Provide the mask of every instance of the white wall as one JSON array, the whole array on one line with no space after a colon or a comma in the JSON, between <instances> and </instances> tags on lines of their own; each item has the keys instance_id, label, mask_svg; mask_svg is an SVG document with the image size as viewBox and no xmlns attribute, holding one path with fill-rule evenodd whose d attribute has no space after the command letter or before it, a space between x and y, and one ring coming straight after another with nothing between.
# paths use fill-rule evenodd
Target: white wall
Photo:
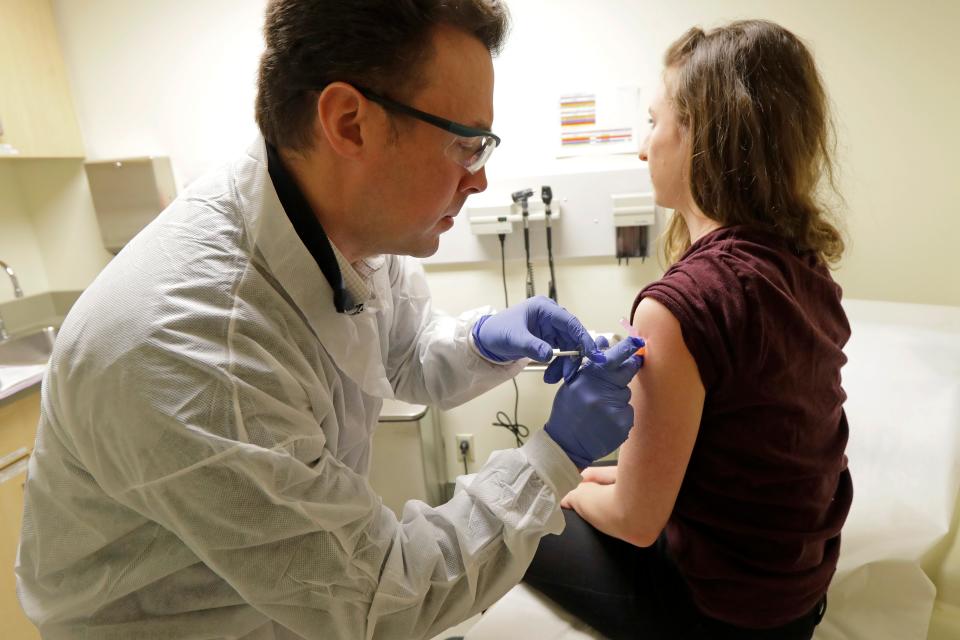
<instances>
[{"instance_id":1,"label":"white wall","mask_svg":"<svg viewBox=\"0 0 960 640\"><path fill-rule=\"evenodd\" d=\"M954 241L960 236L960 183L955 152L960 146L960 128L953 113L960 97L955 67L960 55L960 41L953 32L960 21L960 3L953 0L864 0L795 2L787 0L631 0L511 0L515 24L510 43L496 65L495 129L505 140L488 170L492 177L553 171L555 105L558 92L597 85L638 84L648 92L657 80L665 46L694 23L708 26L739 17L769 17L794 30L811 44L837 111L840 138L841 186L849 204L845 215L851 239L850 250L837 276L849 297L960 305L960 280L952 258ZM53 0L81 126L90 158L151 154L170 154L181 187L205 171L242 151L255 134L252 115L264 0L143 0ZM641 286L659 275L654 263L617 267L613 259L561 261L559 277L560 300L597 330L613 330ZM427 270L438 306L454 311L479 304L502 302L498 263L462 267L432 266ZM500 441L484 425L505 402L499 395L445 416L447 432L475 431L481 456ZM521 401L521 418L535 427L549 404L533 386L526 407ZM524 289L520 267L510 264L509 286L514 302ZM545 290L545 268L538 264L538 289Z\"/></svg>"}]
</instances>

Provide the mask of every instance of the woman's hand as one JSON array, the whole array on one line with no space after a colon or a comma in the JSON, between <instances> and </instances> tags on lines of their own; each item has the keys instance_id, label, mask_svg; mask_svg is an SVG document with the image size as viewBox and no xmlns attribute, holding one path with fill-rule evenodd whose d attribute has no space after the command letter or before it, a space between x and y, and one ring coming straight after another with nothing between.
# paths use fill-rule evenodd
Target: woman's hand
<instances>
[{"instance_id":1,"label":"woman's hand","mask_svg":"<svg viewBox=\"0 0 960 640\"><path fill-rule=\"evenodd\" d=\"M561 507L575 510L585 519L590 521L590 517L586 515L594 510L589 507L597 507L612 497L615 479L615 468L613 476L608 482L600 483L585 479L573 490L566 495L561 501ZM609 472L605 472L605 476L610 476ZM583 472L588 472L589 468Z\"/></svg>"},{"instance_id":2,"label":"woman's hand","mask_svg":"<svg viewBox=\"0 0 960 640\"><path fill-rule=\"evenodd\" d=\"M581 472L582 480L580 485L565 496L561 501L561 508L571 508L579 511L576 506L590 495L595 495L594 489L603 486L611 486L615 484L617 476L617 466L593 466L585 469Z\"/></svg>"},{"instance_id":3,"label":"woman's hand","mask_svg":"<svg viewBox=\"0 0 960 640\"><path fill-rule=\"evenodd\" d=\"M611 485L615 483L617 478L617 466L592 466L585 469L581 472L582 481L604 485Z\"/></svg>"},{"instance_id":4,"label":"woman's hand","mask_svg":"<svg viewBox=\"0 0 960 640\"><path fill-rule=\"evenodd\" d=\"M567 493L561 501L561 508L572 509L579 511L577 507L583 497L583 492L581 488L586 484L582 482L577 488Z\"/></svg>"}]
</instances>

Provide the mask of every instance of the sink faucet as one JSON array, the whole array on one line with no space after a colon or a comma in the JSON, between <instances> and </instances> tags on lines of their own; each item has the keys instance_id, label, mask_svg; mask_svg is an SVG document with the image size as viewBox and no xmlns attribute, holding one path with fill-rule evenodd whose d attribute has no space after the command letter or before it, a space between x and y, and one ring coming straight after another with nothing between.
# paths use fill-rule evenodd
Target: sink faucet
<instances>
[{"instance_id":1,"label":"sink faucet","mask_svg":"<svg viewBox=\"0 0 960 640\"><path fill-rule=\"evenodd\" d=\"M22 298L24 294L20 287L19 282L13 269L6 263L0 260L0 267L9 277L13 286L15 298ZM0 340L5 340L10 336L6 330L2 317L0 317Z\"/></svg>"}]
</instances>

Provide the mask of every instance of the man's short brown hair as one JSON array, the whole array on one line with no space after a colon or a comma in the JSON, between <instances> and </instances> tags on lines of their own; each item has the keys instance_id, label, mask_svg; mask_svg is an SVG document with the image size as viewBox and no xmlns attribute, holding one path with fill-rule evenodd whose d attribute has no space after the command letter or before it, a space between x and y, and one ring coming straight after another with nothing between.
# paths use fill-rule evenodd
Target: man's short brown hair
<instances>
[{"instance_id":1,"label":"man's short brown hair","mask_svg":"<svg viewBox=\"0 0 960 640\"><path fill-rule=\"evenodd\" d=\"M509 14L504 4L496 0L272 0L267 8L264 32L266 47L261 59L255 108L257 125L267 142L279 148L303 150L311 147L317 92L329 83L339 81L357 84L401 98L416 89L423 65L431 56L430 35L436 26L447 25L463 30L479 39L493 55L500 52L509 27Z\"/></svg>"}]
</instances>

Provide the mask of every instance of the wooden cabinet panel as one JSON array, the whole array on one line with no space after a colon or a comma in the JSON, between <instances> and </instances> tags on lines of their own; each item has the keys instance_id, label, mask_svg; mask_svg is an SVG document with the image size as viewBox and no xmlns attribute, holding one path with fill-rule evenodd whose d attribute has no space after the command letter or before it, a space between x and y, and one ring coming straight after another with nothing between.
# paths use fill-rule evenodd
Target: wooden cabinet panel
<instances>
[{"instance_id":1,"label":"wooden cabinet panel","mask_svg":"<svg viewBox=\"0 0 960 640\"><path fill-rule=\"evenodd\" d=\"M0 620L2 620L3 638L11 640L31 640L40 638L39 632L26 617L20 606L16 596L15 575L13 570L19 538L23 504L23 484L26 476L24 471L0 483L0 568Z\"/></svg>"},{"instance_id":2,"label":"wooden cabinet panel","mask_svg":"<svg viewBox=\"0 0 960 640\"><path fill-rule=\"evenodd\" d=\"M38 384L31 392L22 394L11 400L0 401L0 457L20 448L33 449L37 425L39 421L40 405L40 388Z\"/></svg>"},{"instance_id":3,"label":"wooden cabinet panel","mask_svg":"<svg viewBox=\"0 0 960 640\"><path fill-rule=\"evenodd\" d=\"M0 135L0 144L9 144L19 152L15 157L51 158L62 157L80 157L84 155L82 141L74 110L50 1L46 0L0 0L0 23L2 30L0 41L0 123L4 132Z\"/></svg>"},{"instance_id":4,"label":"wooden cabinet panel","mask_svg":"<svg viewBox=\"0 0 960 640\"><path fill-rule=\"evenodd\" d=\"M0 636L5 640L32 640L41 638L38 632L26 617L16 598L14 566L19 539L24 499L23 492L26 458L15 462L13 458L7 458L4 464L13 463L0 470L0 622ZM39 414L39 385L36 390L0 404L0 460L19 449L32 450Z\"/></svg>"}]
</instances>

